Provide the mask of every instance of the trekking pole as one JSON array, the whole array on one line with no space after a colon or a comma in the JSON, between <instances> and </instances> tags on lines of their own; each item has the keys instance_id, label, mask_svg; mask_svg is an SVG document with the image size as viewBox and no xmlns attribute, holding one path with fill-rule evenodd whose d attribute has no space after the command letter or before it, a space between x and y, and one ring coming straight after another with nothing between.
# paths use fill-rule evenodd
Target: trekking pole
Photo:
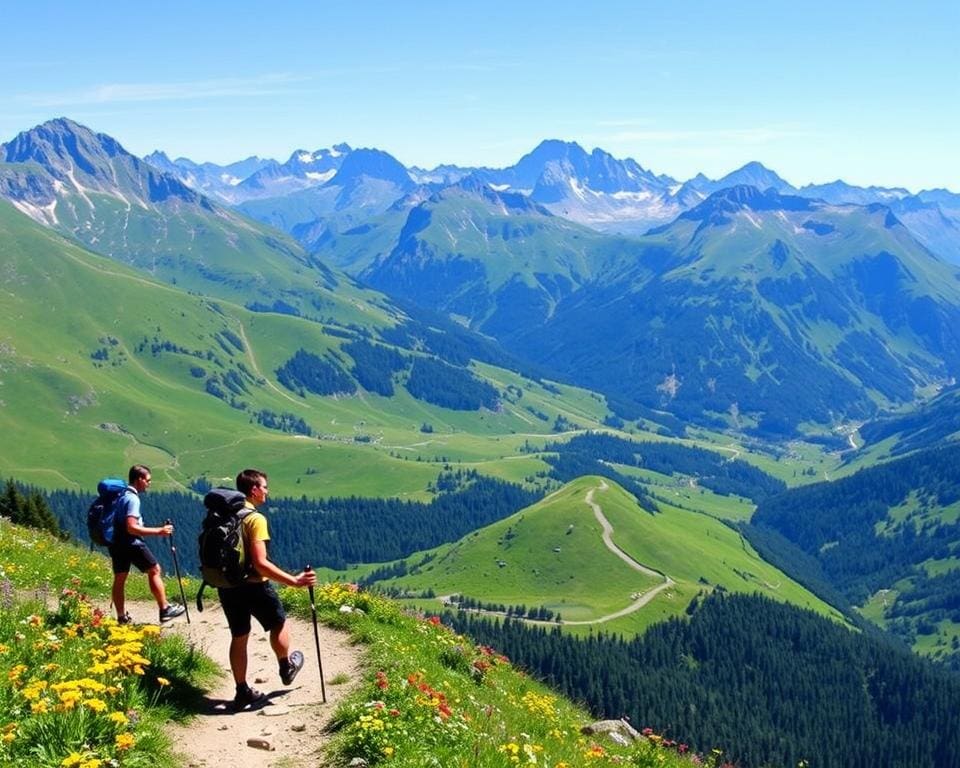
<instances>
[{"instance_id":1,"label":"trekking pole","mask_svg":"<svg viewBox=\"0 0 960 768\"><path fill-rule=\"evenodd\" d=\"M172 533L170 534L170 548L175 569L175 573L178 581L182 604L184 607L187 624L191 623L190 616L179 567L178 559ZM172 521L169 519L165 521L165 525L171 525Z\"/></svg>"},{"instance_id":2,"label":"trekking pole","mask_svg":"<svg viewBox=\"0 0 960 768\"><path fill-rule=\"evenodd\" d=\"M314 635L319 669L322 697L322 704L327 702L325 690L324 675L322 664L318 626L314 592L314 588L311 584L308 588L311 610ZM312 567L308 564L304 571L308 573L312 572Z\"/></svg>"}]
</instances>

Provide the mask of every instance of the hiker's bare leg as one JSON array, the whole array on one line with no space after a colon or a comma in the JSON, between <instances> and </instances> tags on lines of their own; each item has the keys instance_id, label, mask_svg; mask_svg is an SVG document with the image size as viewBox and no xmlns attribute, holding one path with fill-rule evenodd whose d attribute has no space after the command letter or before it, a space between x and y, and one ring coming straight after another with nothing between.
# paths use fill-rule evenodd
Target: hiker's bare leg
<instances>
[{"instance_id":1,"label":"hiker's bare leg","mask_svg":"<svg viewBox=\"0 0 960 768\"><path fill-rule=\"evenodd\" d=\"M278 660L285 659L289 656L290 637L286 622L284 622L281 626L270 631L270 644Z\"/></svg>"},{"instance_id":2,"label":"hiker's bare leg","mask_svg":"<svg viewBox=\"0 0 960 768\"><path fill-rule=\"evenodd\" d=\"M151 567L146 573L150 590L161 610L167 606L167 601L165 593L165 588L161 576L161 570L159 564Z\"/></svg>"},{"instance_id":3,"label":"hiker's bare leg","mask_svg":"<svg viewBox=\"0 0 960 768\"><path fill-rule=\"evenodd\" d=\"M247 666L247 646L249 634L241 636L231 637L229 653L229 660L232 673L236 684L239 685L246 682Z\"/></svg>"},{"instance_id":4,"label":"hiker's bare leg","mask_svg":"<svg viewBox=\"0 0 960 768\"><path fill-rule=\"evenodd\" d=\"M113 602L118 618L122 618L125 613L125 582L129 573L115 573L114 575L111 594Z\"/></svg>"}]
</instances>

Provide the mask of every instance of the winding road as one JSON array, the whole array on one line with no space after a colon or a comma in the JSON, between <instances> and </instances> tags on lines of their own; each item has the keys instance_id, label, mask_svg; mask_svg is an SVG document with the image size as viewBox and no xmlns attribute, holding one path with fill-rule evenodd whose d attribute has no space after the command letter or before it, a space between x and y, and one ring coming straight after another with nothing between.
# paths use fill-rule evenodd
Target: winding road
<instances>
[{"instance_id":1,"label":"winding road","mask_svg":"<svg viewBox=\"0 0 960 768\"><path fill-rule=\"evenodd\" d=\"M609 550L633 569L647 576L663 579L662 583L643 593L623 609L591 620L571 620L547 621L514 617L529 624L550 626L558 624L570 626L578 626L600 624L631 614L648 604L659 594L676 583L668 575L640 563L618 547L612 540L613 527L604 515L601 506L593 499L596 491L605 491L610 487L602 480L599 486L591 489L586 493L584 501L592 510L602 529L602 541ZM504 615L502 612L483 609L459 609L483 614ZM442 602L449 600L453 595L447 595L437 598Z\"/></svg>"},{"instance_id":2,"label":"winding road","mask_svg":"<svg viewBox=\"0 0 960 768\"><path fill-rule=\"evenodd\" d=\"M602 538L605 545L609 550L635 570L649 576L662 578L663 582L641 595L625 608L613 613L591 620L574 621L570 620L560 620L563 625L586 625L602 623L628 615L638 610L648 604L661 592L676 584L668 575L648 567L637 561L618 547L612 540L613 527L604 515L601 506L593 500L596 490L605 491L610 487L602 480L599 488L592 488L587 492L584 501L592 510L602 529Z\"/></svg>"}]
</instances>

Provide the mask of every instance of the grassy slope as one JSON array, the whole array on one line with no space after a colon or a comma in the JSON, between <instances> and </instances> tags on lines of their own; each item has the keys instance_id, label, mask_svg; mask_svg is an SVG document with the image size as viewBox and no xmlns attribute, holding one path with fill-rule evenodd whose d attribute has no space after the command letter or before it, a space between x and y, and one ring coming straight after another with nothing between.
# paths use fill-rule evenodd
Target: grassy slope
<instances>
[{"instance_id":1,"label":"grassy slope","mask_svg":"<svg viewBox=\"0 0 960 768\"><path fill-rule=\"evenodd\" d=\"M225 301L214 302L150 280L121 265L95 255L38 226L3 203L0 207L0 262L5 290L0 293L0 367L0 424L8 438L0 448L2 472L40 485L86 487L90 480L137 460L152 464L163 486L183 485L196 476L223 477L254 461L270 468L290 491L317 495L360 493L364 495L421 494L440 469L424 461L482 462L489 473L516 479L543 467L535 458L502 461L524 444L521 432L547 436L557 415L563 413L584 427L597 426L607 411L600 399L563 386L561 397L517 375L483 366L478 369L523 388L522 403L548 415L546 423L509 404L500 412L456 412L415 400L401 388L393 399L366 394L343 398L296 396L277 385L273 371L300 346L319 352L339 346L341 340L323 333L321 325L286 315L253 313ZM250 415L204 393L204 380L190 375L192 365L211 373L243 369L251 412L262 408L299 415L322 437L319 441L266 430L250 424ZM343 320L375 328L391 320L382 311L345 293L344 302L353 307ZM201 355L137 352L143 339L165 341ZM242 352L221 341L226 330L247 341ZM90 355L106 348L108 360L94 361ZM435 427L432 435L419 432L425 421Z\"/></svg>"},{"instance_id":2,"label":"grassy slope","mask_svg":"<svg viewBox=\"0 0 960 768\"><path fill-rule=\"evenodd\" d=\"M585 477L568 484L548 498L500 522L473 533L456 542L406 559L412 570L408 575L382 582L383 586L419 590L431 588L440 596L461 593L485 602L544 607L560 612L564 620L593 620L627 607L636 594L648 591L662 580L634 571L602 545L600 526L584 499L590 489L601 486L601 478ZM665 617L681 615L697 593L720 586L730 591L757 592L838 618L837 612L764 561L735 531L708 515L661 504L662 512L653 516L641 510L630 495L607 480L609 488L593 495L614 530L613 541L635 560L670 577L676 584L656 596L649 604L631 615L600 624L568 627L581 633L599 629L632 634ZM434 557L423 565L425 553ZM440 605L419 600L420 605Z\"/></svg>"},{"instance_id":3,"label":"grassy slope","mask_svg":"<svg viewBox=\"0 0 960 768\"><path fill-rule=\"evenodd\" d=\"M630 747L621 747L601 736L584 737L579 728L592 720L587 712L511 666L507 660L436 623L402 615L395 603L334 584L322 584L316 590L319 619L350 632L354 641L366 645L363 669L355 679L335 681L350 684L354 691L335 713L336 732L326 754L344 765L354 758L412 768L430 764L482 768L511 764L511 754L529 763L574 766L636 765L640 768L680 768L694 764L658 736L642 739ZM0 613L0 733L0 763L20 768L119 762L173 768L173 746L163 730L166 719L188 717L206 709L206 702L188 695L211 677L210 661L187 650L177 638L162 634L159 642L149 644L145 674L124 677L125 694L100 693L107 708L75 707L66 712L30 710L30 703L55 699L44 683L83 678L89 686L99 684L100 673L88 669L91 648L117 627L87 614L66 633L32 596ZM108 560L0 519L0 583L21 596L48 589L57 594L66 587L91 595L96 605L107 603L110 581ZM305 616L310 614L305 590L283 590L290 609ZM134 707L139 715L116 726L114 708L121 712ZM134 579L128 585L129 595L143 597L145 579ZM128 734L136 748L117 746L116 733ZM719 766L719 749L696 765ZM15 648L14 635L38 640ZM344 614L340 606L358 607L364 610ZM112 671L108 681L115 684L119 675ZM137 637L149 630L136 627Z\"/></svg>"}]
</instances>

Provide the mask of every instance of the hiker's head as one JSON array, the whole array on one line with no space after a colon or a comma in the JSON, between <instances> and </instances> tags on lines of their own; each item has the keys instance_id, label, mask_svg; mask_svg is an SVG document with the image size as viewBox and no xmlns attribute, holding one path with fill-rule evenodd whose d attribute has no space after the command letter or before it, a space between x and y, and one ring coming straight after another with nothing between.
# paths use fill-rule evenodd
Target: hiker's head
<instances>
[{"instance_id":1,"label":"hiker's head","mask_svg":"<svg viewBox=\"0 0 960 768\"><path fill-rule=\"evenodd\" d=\"M249 499L256 501L261 501L265 500L268 489L268 479L266 473L256 469L246 469L239 473L236 479L236 488Z\"/></svg>"},{"instance_id":2,"label":"hiker's head","mask_svg":"<svg viewBox=\"0 0 960 768\"><path fill-rule=\"evenodd\" d=\"M151 470L146 465L134 465L130 467L128 474L128 481L131 486L137 489L138 492L144 492L149 486L152 480Z\"/></svg>"}]
</instances>

